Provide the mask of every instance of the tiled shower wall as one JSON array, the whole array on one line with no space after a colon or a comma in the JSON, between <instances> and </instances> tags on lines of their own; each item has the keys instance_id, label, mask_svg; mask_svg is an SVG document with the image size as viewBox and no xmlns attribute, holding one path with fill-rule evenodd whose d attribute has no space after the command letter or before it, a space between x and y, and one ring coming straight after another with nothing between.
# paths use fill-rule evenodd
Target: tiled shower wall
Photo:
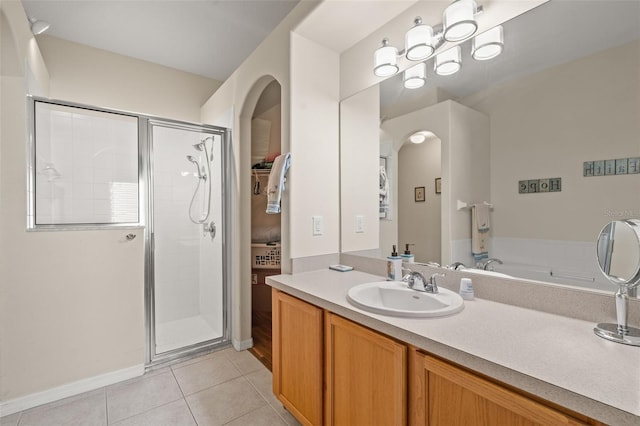
<instances>
[{"instance_id":1,"label":"tiled shower wall","mask_svg":"<svg viewBox=\"0 0 640 426\"><path fill-rule=\"evenodd\" d=\"M91 111L36 102L36 159L35 163L36 207L36 224L138 223L138 142L137 119L129 116Z\"/></svg>"},{"instance_id":2,"label":"tiled shower wall","mask_svg":"<svg viewBox=\"0 0 640 426\"><path fill-rule=\"evenodd\" d=\"M195 166L185 158L191 154L204 166L204 153L195 150L192 145L200 142L205 136L199 133L167 128L155 127L153 137L153 144L154 208L156 322L166 322L194 316L203 315L214 329L222 330L222 284L221 173L220 137L216 137L211 173L212 185L211 220L215 221L218 229L214 240L203 234L202 225L193 224L189 218L189 206L198 182ZM192 212L193 218L200 218L203 211L203 188L206 182L201 182Z\"/></svg>"}]
</instances>

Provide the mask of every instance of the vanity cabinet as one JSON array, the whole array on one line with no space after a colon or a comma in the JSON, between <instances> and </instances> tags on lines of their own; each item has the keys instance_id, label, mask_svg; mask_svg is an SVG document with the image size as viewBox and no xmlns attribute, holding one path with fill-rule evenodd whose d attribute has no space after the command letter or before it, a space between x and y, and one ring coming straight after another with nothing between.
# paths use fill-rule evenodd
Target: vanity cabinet
<instances>
[{"instance_id":1,"label":"vanity cabinet","mask_svg":"<svg viewBox=\"0 0 640 426\"><path fill-rule=\"evenodd\" d=\"M445 425L449 426L464 425L583 425L596 423L584 423L562 412L538 402L501 385L439 359L412 349L410 356L410 424L429 426Z\"/></svg>"},{"instance_id":2,"label":"vanity cabinet","mask_svg":"<svg viewBox=\"0 0 640 426\"><path fill-rule=\"evenodd\" d=\"M406 384L407 376L407 346L336 315L326 312L325 317L325 376L326 380L325 417L327 425L406 425L407 404L406 399L407 388Z\"/></svg>"},{"instance_id":3,"label":"vanity cabinet","mask_svg":"<svg viewBox=\"0 0 640 426\"><path fill-rule=\"evenodd\" d=\"M323 310L284 293L274 289L272 295L272 310L273 392L287 410L305 425L322 425L323 418Z\"/></svg>"},{"instance_id":4,"label":"vanity cabinet","mask_svg":"<svg viewBox=\"0 0 640 426\"><path fill-rule=\"evenodd\" d=\"M601 425L601 423L548 402L533 398L520 391L426 353L419 349L389 337L277 290L273 288L273 392L282 403L303 425L409 425L413 426L502 425Z\"/></svg>"}]
</instances>

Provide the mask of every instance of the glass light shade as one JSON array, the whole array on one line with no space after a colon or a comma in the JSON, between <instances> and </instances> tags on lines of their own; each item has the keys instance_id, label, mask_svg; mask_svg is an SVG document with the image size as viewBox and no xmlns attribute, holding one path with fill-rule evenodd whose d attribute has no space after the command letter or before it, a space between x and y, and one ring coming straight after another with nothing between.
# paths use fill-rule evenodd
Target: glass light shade
<instances>
[{"instance_id":1,"label":"glass light shade","mask_svg":"<svg viewBox=\"0 0 640 426\"><path fill-rule=\"evenodd\" d=\"M435 63L434 68L436 74L444 76L453 74L460 70L461 66L461 51L460 46L455 46L449 49L444 52L437 55L435 59Z\"/></svg>"},{"instance_id":2,"label":"glass light shade","mask_svg":"<svg viewBox=\"0 0 640 426\"><path fill-rule=\"evenodd\" d=\"M457 0L445 9L443 18L444 32L443 38L448 41L455 42L464 40L472 36L477 30L477 24L474 17L477 7L475 1L471 0Z\"/></svg>"},{"instance_id":3,"label":"glass light shade","mask_svg":"<svg viewBox=\"0 0 640 426\"><path fill-rule=\"evenodd\" d=\"M422 143L426 140L426 136L422 132L418 132L409 136L409 140L411 143L418 144Z\"/></svg>"},{"instance_id":4,"label":"glass light shade","mask_svg":"<svg viewBox=\"0 0 640 426\"><path fill-rule=\"evenodd\" d=\"M503 26L497 26L473 38L472 43L472 57L477 60L487 60L495 57L502 53L504 44L503 31Z\"/></svg>"},{"instance_id":5,"label":"glass light shade","mask_svg":"<svg viewBox=\"0 0 640 426\"><path fill-rule=\"evenodd\" d=\"M405 46L407 59L414 61L422 60L428 58L434 53L435 49L433 45L433 27L423 24L421 18L417 17L415 20L415 26L408 30L405 36Z\"/></svg>"},{"instance_id":6,"label":"glass light shade","mask_svg":"<svg viewBox=\"0 0 640 426\"><path fill-rule=\"evenodd\" d=\"M382 43L382 47L378 48L374 53L374 75L381 77L385 77L390 76L398 72L397 59L398 53L397 48L388 45L388 40L384 39Z\"/></svg>"},{"instance_id":7,"label":"glass light shade","mask_svg":"<svg viewBox=\"0 0 640 426\"><path fill-rule=\"evenodd\" d=\"M411 67L404 71L404 87L408 89L415 89L424 86L426 79L426 63L420 63Z\"/></svg>"}]
</instances>

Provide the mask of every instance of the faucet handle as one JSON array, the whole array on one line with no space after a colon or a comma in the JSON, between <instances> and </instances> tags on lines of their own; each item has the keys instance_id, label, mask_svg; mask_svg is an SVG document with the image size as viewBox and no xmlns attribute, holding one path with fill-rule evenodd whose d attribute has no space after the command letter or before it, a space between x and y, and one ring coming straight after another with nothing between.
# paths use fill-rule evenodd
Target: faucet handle
<instances>
[{"instance_id":1,"label":"faucet handle","mask_svg":"<svg viewBox=\"0 0 640 426\"><path fill-rule=\"evenodd\" d=\"M446 275L442 273L435 273L430 276L428 284L426 285L427 289L427 291L434 293L438 293L438 288L436 280L436 277L440 276L441 277L445 277Z\"/></svg>"}]
</instances>

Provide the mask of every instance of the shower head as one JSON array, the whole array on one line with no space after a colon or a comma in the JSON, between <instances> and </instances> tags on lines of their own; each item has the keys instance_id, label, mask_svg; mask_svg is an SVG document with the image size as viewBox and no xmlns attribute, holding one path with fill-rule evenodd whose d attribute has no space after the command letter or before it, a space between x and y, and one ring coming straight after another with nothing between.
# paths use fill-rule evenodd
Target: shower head
<instances>
[{"instance_id":1,"label":"shower head","mask_svg":"<svg viewBox=\"0 0 640 426\"><path fill-rule=\"evenodd\" d=\"M193 145L194 148L198 151L202 151L206 149L206 145L205 145L208 140L213 140L213 136L208 136L200 141L200 142Z\"/></svg>"}]
</instances>

